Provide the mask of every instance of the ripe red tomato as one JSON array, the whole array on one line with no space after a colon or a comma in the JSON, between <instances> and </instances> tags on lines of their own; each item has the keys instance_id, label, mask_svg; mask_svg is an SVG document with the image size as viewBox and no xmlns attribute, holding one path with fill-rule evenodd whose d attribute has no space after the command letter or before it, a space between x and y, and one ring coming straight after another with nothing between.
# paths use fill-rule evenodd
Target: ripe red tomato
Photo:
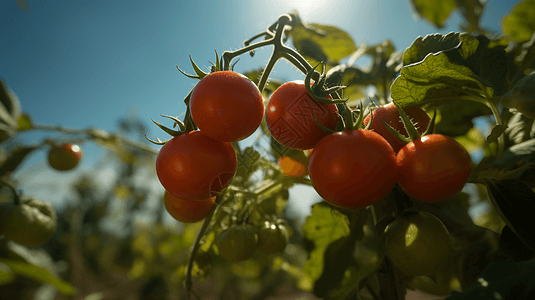
<instances>
[{"instance_id":1,"label":"ripe red tomato","mask_svg":"<svg viewBox=\"0 0 535 300\"><path fill-rule=\"evenodd\" d=\"M190 104L190 109L193 120L199 129L208 136L214 139L227 142L235 142L246 138L256 131L262 120L264 113L264 109L263 98L257 86L249 79L243 75L232 71L217 71L208 75L198 82L191 95Z\"/></svg>"},{"instance_id":2,"label":"ripe red tomato","mask_svg":"<svg viewBox=\"0 0 535 300\"><path fill-rule=\"evenodd\" d=\"M270 97L266 111L266 123L268 128L274 139L288 148L305 150L313 148L322 138L328 135L314 122L313 115L319 123L330 129L334 129L338 121L338 118L336 105L320 103L314 100L306 91L304 82L300 81L293 81L281 85Z\"/></svg>"},{"instance_id":3,"label":"ripe red tomato","mask_svg":"<svg viewBox=\"0 0 535 300\"><path fill-rule=\"evenodd\" d=\"M408 195L418 200L426 202L438 202L450 198L461 190L469 177L471 170L471 160L469 155L464 148L451 137L438 134L430 134L413 141L404 146L397 154L397 161L399 172L398 183Z\"/></svg>"},{"instance_id":4,"label":"ripe red tomato","mask_svg":"<svg viewBox=\"0 0 535 300\"><path fill-rule=\"evenodd\" d=\"M310 179L315 190L328 202L336 206L346 208L362 208L370 205L385 197L394 187L397 174L395 152L385 139L373 131L360 129L333 133L324 138L317 144L312 153L309 164Z\"/></svg>"},{"instance_id":5,"label":"ripe red tomato","mask_svg":"<svg viewBox=\"0 0 535 300\"><path fill-rule=\"evenodd\" d=\"M156 169L157 175L163 187L168 191L177 197L187 200L202 200L210 198L216 195L223 189L229 185L237 170L237 159L235 151L230 143L211 139L202 132L198 131L192 131L173 138L167 142L161 149L156 160Z\"/></svg>"},{"instance_id":6,"label":"ripe red tomato","mask_svg":"<svg viewBox=\"0 0 535 300\"><path fill-rule=\"evenodd\" d=\"M392 147L396 153L405 145L391 134L384 123L380 120L383 119L388 124L390 125L403 135L408 137L408 134L402 122L399 114L393 102L373 110L372 114L369 114L364 120L364 125L367 125L373 114L372 124L371 124L369 129L378 133L386 139ZM421 135L426 130L430 121L430 117L425 111L418 107L408 107L403 109L416 125L417 130Z\"/></svg>"},{"instance_id":7,"label":"ripe red tomato","mask_svg":"<svg viewBox=\"0 0 535 300\"><path fill-rule=\"evenodd\" d=\"M67 171L72 169L76 167L82 157L82 151L79 146L74 144L66 143L67 144L52 146L48 154L48 161L50 166L54 169L60 171Z\"/></svg>"},{"instance_id":8,"label":"ripe red tomato","mask_svg":"<svg viewBox=\"0 0 535 300\"><path fill-rule=\"evenodd\" d=\"M194 223L199 221L205 218L209 213L213 206L215 202L215 197L207 199L195 201L185 200L177 197L166 191L164 194L164 201L165 207L169 214L175 219L181 222L188 223Z\"/></svg>"}]
</instances>

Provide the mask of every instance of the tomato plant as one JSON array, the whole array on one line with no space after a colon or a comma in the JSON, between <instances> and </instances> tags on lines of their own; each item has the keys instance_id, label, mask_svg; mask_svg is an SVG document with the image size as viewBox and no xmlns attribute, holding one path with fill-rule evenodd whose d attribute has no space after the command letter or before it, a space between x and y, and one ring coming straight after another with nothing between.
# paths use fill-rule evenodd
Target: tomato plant
<instances>
[{"instance_id":1,"label":"tomato plant","mask_svg":"<svg viewBox=\"0 0 535 300\"><path fill-rule=\"evenodd\" d=\"M234 224L220 233L218 241L218 247L220 255L224 258L232 262L238 262L246 260L252 257L257 248L258 238L254 226L250 224Z\"/></svg>"},{"instance_id":2,"label":"tomato plant","mask_svg":"<svg viewBox=\"0 0 535 300\"><path fill-rule=\"evenodd\" d=\"M214 205L215 201L215 197L207 199L194 201L189 200L185 200L177 197L167 191L165 191L164 195L165 207L168 213L175 219L181 222L188 223L194 223L199 221L205 218L209 213Z\"/></svg>"},{"instance_id":3,"label":"tomato plant","mask_svg":"<svg viewBox=\"0 0 535 300\"><path fill-rule=\"evenodd\" d=\"M266 254L282 253L286 247L288 240L288 234L287 229L284 223L280 221L276 222L265 221L263 225L258 230L258 249L262 252Z\"/></svg>"},{"instance_id":4,"label":"tomato plant","mask_svg":"<svg viewBox=\"0 0 535 300\"><path fill-rule=\"evenodd\" d=\"M451 137L438 134L431 134L419 138L407 144L397 153L397 161L399 172L399 176L398 181L403 190L412 197L418 200L426 202L438 202L449 198L456 194L462 189L470 174L471 170L471 159L469 155L463 147Z\"/></svg>"},{"instance_id":5,"label":"tomato plant","mask_svg":"<svg viewBox=\"0 0 535 300\"><path fill-rule=\"evenodd\" d=\"M19 244L32 247L39 246L50 240L56 231L56 214L50 203L34 199L25 199L18 203L12 204L0 211L0 234L2 234L7 238Z\"/></svg>"},{"instance_id":6,"label":"tomato plant","mask_svg":"<svg viewBox=\"0 0 535 300\"><path fill-rule=\"evenodd\" d=\"M395 152L385 139L373 131L359 129L333 133L321 140L314 149L310 158L309 166L311 182L316 191L328 202L336 206L348 208L359 208L369 206L386 196L394 187L397 174Z\"/></svg>"},{"instance_id":7,"label":"tomato plant","mask_svg":"<svg viewBox=\"0 0 535 300\"><path fill-rule=\"evenodd\" d=\"M191 115L195 123L201 131L211 138L227 142L235 142L246 138L256 131L262 120L264 113L264 109L263 98L258 88L250 79L239 73L231 71L218 71L209 74L197 83L191 95L190 105Z\"/></svg>"},{"instance_id":8,"label":"tomato plant","mask_svg":"<svg viewBox=\"0 0 535 300\"><path fill-rule=\"evenodd\" d=\"M369 129L375 131L388 141L396 153L405 145L398 139L389 131L384 123L385 122L391 126L400 133L408 138L408 134L402 122L398 111L393 102L390 103L376 108L364 119L364 124L367 125L372 119L372 122ZM420 133L424 133L430 122L430 117L425 111L418 107L407 107L403 109L408 115L416 126L417 131Z\"/></svg>"},{"instance_id":9,"label":"tomato plant","mask_svg":"<svg viewBox=\"0 0 535 300\"><path fill-rule=\"evenodd\" d=\"M163 187L168 191L177 197L187 200L203 200L213 197L228 185L236 172L237 166L237 160L235 151L230 143L211 139L202 132L198 131L191 131L173 138L165 143L161 149L156 160L156 169L157 175Z\"/></svg>"},{"instance_id":10,"label":"tomato plant","mask_svg":"<svg viewBox=\"0 0 535 300\"><path fill-rule=\"evenodd\" d=\"M69 143L59 145L55 145L51 147L48 153L48 162L51 167L56 170L61 171L66 171L71 170L77 166L82 157L82 152L81 148L77 145Z\"/></svg>"},{"instance_id":11,"label":"tomato plant","mask_svg":"<svg viewBox=\"0 0 535 300\"><path fill-rule=\"evenodd\" d=\"M440 219L429 213L421 211L419 212L407 212L403 214L387 226L385 231L386 235L386 254L391 262L403 272L409 275L420 276L435 276L438 270L444 267L448 262L451 249L450 242L450 236L448 231Z\"/></svg>"},{"instance_id":12,"label":"tomato plant","mask_svg":"<svg viewBox=\"0 0 535 300\"><path fill-rule=\"evenodd\" d=\"M292 149L299 149L304 150L313 148L320 140L328 134L324 131L314 122L314 118L321 124L330 129L334 129L338 121L338 118L336 105L317 102L306 91L304 82L300 81L286 82L278 88L270 97L266 110L266 124L272 136L281 144Z\"/></svg>"}]
</instances>

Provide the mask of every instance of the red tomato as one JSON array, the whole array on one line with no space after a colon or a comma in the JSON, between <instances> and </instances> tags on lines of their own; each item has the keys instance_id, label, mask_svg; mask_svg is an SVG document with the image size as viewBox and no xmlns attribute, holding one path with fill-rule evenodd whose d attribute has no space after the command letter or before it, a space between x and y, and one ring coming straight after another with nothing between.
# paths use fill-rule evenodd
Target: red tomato
<instances>
[{"instance_id":1,"label":"red tomato","mask_svg":"<svg viewBox=\"0 0 535 300\"><path fill-rule=\"evenodd\" d=\"M207 199L195 201L185 200L177 197L166 191L164 195L164 201L165 207L169 214L175 219L181 222L188 223L194 223L199 221L205 218L209 213L213 206L215 202L215 197Z\"/></svg>"},{"instance_id":2,"label":"red tomato","mask_svg":"<svg viewBox=\"0 0 535 300\"><path fill-rule=\"evenodd\" d=\"M384 106L380 107L373 110L372 114L369 114L364 120L364 125L367 125L372 115L373 115L372 123L369 129L375 131L386 139L392 147L396 153L405 145L391 134L384 123L380 120L383 119L388 124L390 125L403 135L408 137L408 134L402 122L399 114L393 102L392 102ZM418 107L408 107L403 109L416 125L417 131L422 135L427 128L430 121L430 117L425 111Z\"/></svg>"},{"instance_id":3,"label":"red tomato","mask_svg":"<svg viewBox=\"0 0 535 300\"><path fill-rule=\"evenodd\" d=\"M273 137L281 144L292 149L299 149L304 150L313 148L322 138L328 135L314 122L313 115L319 123L330 129L334 129L338 121L338 118L336 105L320 103L314 100L306 91L304 82L300 81L293 82L288 82L280 86L270 97L266 111L266 123L269 130Z\"/></svg>"},{"instance_id":4,"label":"red tomato","mask_svg":"<svg viewBox=\"0 0 535 300\"><path fill-rule=\"evenodd\" d=\"M397 161L399 172L398 183L408 195L418 200L426 202L438 202L450 198L461 190L466 182L471 172L471 160L469 155L464 148L451 137L438 134L430 134L413 141L404 146L397 154Z\"/></svg>"},{"instance_id":5,"label":"red tomato","mask_svg":"<svg viewBox=\"0 0 535 300\"><path fill-rule=\"evenodd\" d=\"M190 104L190 109L193 120L199 129L208 136L214 139L227 142L235 142L246 138L256 131L262 120L264 113L264 109L263 98L257 86L249 79L243 75L232 71L220 71L211 73L198 82L191 95Z\"/></svg>"},{"instance_id":6,"label":"red tomato","mask_svg":"<svg viewBox=\"0 0 535 300\"><path fill-rule=\"evenodd\" d=\"M317 144L312 153L309 164L310 179L315 190L328 202L336 206L346 208L360 208L368 206L385 197L395 185L397 174L395 153L387 141L378 134L372 131L359 129L333 133L324 138Z\"/></svg>"},{"instance_id":7,"label":"red tomato","mask_svg":"<svg viewBox=\"0 0 535 300\"><path fill-rule=\"evenodd\" d=\"M48 161L50 166L54 169L60 171L67 171L75 168L78 164L82 157L82 150L78 145L67 143L67 144L52 146L48 154Z\"/></svg>"},{"instance_id":8,"label":"red tomato","mask_svg":"<svg viewBox=\"0 0 535 300\"><path fill-rule=\"evenodd\" d=\"M216 195L223 189L229 185L237 170L237 159L235 151L230 143L211 139L202 132L198 131L192 131L173 138L167 142L161 149L156 160L156 169L157 175L163 187L168 191L177 197L187 200L201 200L210 198Z\"/></svg>"}]
</instances>

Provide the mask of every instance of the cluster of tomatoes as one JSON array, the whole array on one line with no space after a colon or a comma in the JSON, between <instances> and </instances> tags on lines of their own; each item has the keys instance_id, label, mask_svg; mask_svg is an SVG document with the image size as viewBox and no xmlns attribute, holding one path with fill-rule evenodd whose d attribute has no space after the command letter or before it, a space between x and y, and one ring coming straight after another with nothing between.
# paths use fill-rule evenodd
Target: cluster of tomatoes
<instances>
[{"instance_id":1,"label":"cluster of tomatoes","mask_svg":"<svg viewBox=\"0 0 535 300\"><path fill-rule=\"evenodd\" d=\"M315 120L329 129L334 129L338 119L336 105L316 102L306 91L304 84L287 83L274 92L267 107L266 122L271 133L278 142L289 148L304 150L313 150L306 168L302 168L300 174L309 173L313 187L326 201L336 206L346 208L361 208L373 204L387 195L397 182L408 195L418 200L426 202L436 202L448 199L460 191L466 182L471 172L470 157L463 147L450 137L438 134L421 135L426 131L431 120L425 111L417 107L404 108L404 112L411 118L410 122L403 122L396 106L392 103L376 108L362 122L368 129L355 129L329 133L323 130L316 124ZM288 170L291 164L298 166L297 158L280 159L279 164L285 163L289 174L295 176L298 172ZM406 127L418 133L414 140L408 140ZM402 139L392 132L397 131Z\"/></svg>"},{"instance_id":2,"label":"cluster of tomatoes","mask_svg":"<svg viewBox=\"0 0 535 300\"><path fill-rule=\"evenodd\" d=\"M215 196L228 186L236 173L237 169L237 158L236 153L231 143L245 139L257 130L262 120L264 113L263 97L255 84L248 78L238 73L231 71L218 71L209 74L198 82L191 95L189 106L192 120L199 129L179 134L166 142L159 152L156 162L156 170L158 178L166 191L164 199L167 211L176 219L183 222L196 222L202 220L208 215L215 204Z\"/></svg>"},{"instance_id":3,"label":"cluster of tomatoes","mask_svg":"<svg viewBox=\"0 0 535 300\"><path fill-rule=\"evenodd\" d=\"M401 110L392 103L375 109L362 122L367 128L334 131L340 121L340 115L336 104L318 100L305 89L305 83L301 81L289 82L282 85L271 95L265 110L262 96L256 85L246 77L233 71L215 71L202 78L191 93L189 108L192 120L199 129L180 133L165 143L156 160L157 175L166 191L164 197L165 206L170 215L182 222L197 222L203 219L214 209L217 194L229 185L236 173L237 167L236 153L231 143L245 139L257 130L264 116L268 130L276 141L290 149L296 149L302 156L290 158L283 156L278 160L285 174L291 176L310 176L311 183L320 196L333 205L344 208L362 208L373 204L386 196L397 182L409 196L421 201L435 202L447 199L460 191L470 175L470 158L465 149L452 138L429 132L431 118L420 108L404 108L405 119L400 118ZM249 259L258 248L267 253L283 252L289 237L283 223L271 220L259 225L235 222L219 233L218 249L222 257L234 262ZM438 223L423 212L400 217L387 228L390 236L399 236L396 231L403 230L405 236L407 223ZM421 233L419 242L427 245L429 236L436 236L436 232L426 235ZM396 238L391 238L390 246L400 253ZM295 158L303 164L295 164ZM436 230L443 233L442 226ZM393 262L398 260L394 254Z\"/></svg>"}]
</instances>

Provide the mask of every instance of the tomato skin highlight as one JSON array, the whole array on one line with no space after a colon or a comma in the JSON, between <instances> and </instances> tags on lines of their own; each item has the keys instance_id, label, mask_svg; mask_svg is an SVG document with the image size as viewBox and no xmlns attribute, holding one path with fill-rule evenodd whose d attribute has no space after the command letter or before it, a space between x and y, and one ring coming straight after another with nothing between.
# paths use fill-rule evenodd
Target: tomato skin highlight
<instances>
[{"instance_id":1,"label":"tomato skin highlight","mask_svg":"<svg viewBox=\"0 0 535 300\"><path fill-rule=\"evenodd\" d=\"M335 206L346 208L359 208L366 207L385 197L395 185L397 176L396 159L393 149L383 137L373 131L360 129L333 133L323 139L317 144L312 153L309 164L310 179L314 188L323 199Z\"/></svg>"},{"instance_id":2,"label":"tomato skin highlight","mask_svg":"<svg viewBox=\"0 0 535 300\"><path fill-rule=\"evenodd\" d=\"M50 166L54 169L60 171L68 171L74 169L78 164L82 157L82 152L81 148L77 145L69 143L65 143L67 144L52 146L48 153L48 161Z\"/></svg>"},{"instance_id":3,"label":"tomato skin highlight","mask_svg":"<svg viewBox=\"0 0 535 300\"><path fill-rule=\"evenodd\" d=\"M200 131L192 131L173 138L167 142L161 149L156 160L156 169L157 175L163 187L172 194L179 198L187 200L203 200L215 196L222 190L229 185L237 170L237 159L235 151L230 143L214 140L210 138Z\"/></svg>"},{"instance_id":4,"label":"tomato skin highlight","mask_svg":"<svg viewBox=\"0 0 535 300\"><path fill-rule=\"evenodd\" d=\"M164 195L164 204L167 211L172 217L178 221L185 223L194 223L203 220L208 215L212 208L215 202L215 197L207 199L195 201L181 199L177 197L166 191Z\"/></svg>"},{"instance_id":5,"label":"tomato skin highlight","mask_svg":"<svg viewBox=\"0 0 535 300\"><path fill-rule=\"evenodd\" d=\"M268 128L274 139L283 145L289 148L303 150L311 149L324 137L329 134L323 130L314 122L313 115L318 122L326 127L334 130L338 122L338 118L336 105L320 103L314 100L306 91L304 82L300 81L293 81L281 85L270 97L266 110L266 123Z\"/></svg>"},{"instance_id":6,"label":"tomato skin highlight","mask_svg":"<svg viewBox=\"0 0 535 300\"><path fill-rule=\"evenodd\" d=\"M399 172L398 182L402 189L410 196L420 201L427 202L437 202L445 200L460 192L469 177L471 170L471 159L468 153L460 144L450 137L438 134L430 134L422 137L409 143L400 150L397 155L397 161Z\"/></svg>"},{"instance_id":7,"label":"tomato skin highlight","mask_svg":"<svg viewBox=\"0 0 535 300\"><path fill-rule=\"evenodd\" d=\"M257 86L247 77L239 73L231 71L217 71L208 75L198 82L191 95L190 104L191 115L194 122L201 131L213 139L228 142L234 142L242 140L254 133L260 125L264 114L264 107L263 98Z\"/></svg>"},{"instance_id":8,"label":"tomato skin highlight","mask_svg":"<svg viewBox=\"0 0 535 300\"><path fill-rule=\"evenodd\" d=\"M375 131L388 141L396 153L404 146L404 143L398 140L387 128L381 119L383 119L386 123L390 125L407 138L408 134L402 122L398 111L393 102L377 108L364 119L364 125L367 125L373 115L372 123L368 129ZM423 134L427 128L431 119L425 111L418 107L407 107L403 109L415 124L417 131L421 134Z\"/></svg>"}]
</instances>

